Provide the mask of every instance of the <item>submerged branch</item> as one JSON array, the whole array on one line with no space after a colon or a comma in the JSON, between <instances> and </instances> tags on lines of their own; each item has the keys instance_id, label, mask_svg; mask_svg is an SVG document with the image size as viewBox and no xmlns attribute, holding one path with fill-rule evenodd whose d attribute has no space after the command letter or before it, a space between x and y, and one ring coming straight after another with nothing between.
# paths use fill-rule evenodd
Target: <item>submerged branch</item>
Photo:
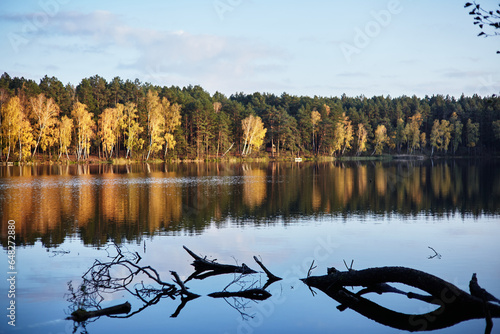
<instances>
[{"instance_id":1,"label":"submerged branch","mask_svg":"<svg viewBox=\"0 0 500 334\"><path fill-rule=\"evenodd\" d=\"M341 272L333 268L328 269L329 274L322 276L310 276L301 280L309 286L317 288L342 304L341 309L348 307L373 320L386 325L403 330L416 331L433 330L448 327L466 320L486 318L485 304L492 317L500 317L500 306L488 303L462 290L450 283L430 274L410 268L400 267L383 267L381 268L372 268L361 270L350 270ZM429 301L440 306L437 310L423 314L404 314L390 310L345 289L346 286L363 286L374 291L386 282L393 282L402 283L422 290L430 294L430 297L422 296L421 300ZM388 290L385 284L380 292L395 292L392 287ZM408 292L407 297L414 298L419 295Z\"/></svg>"},{"instance_id":2,"label":"submerged branch","mask_svg":"<svg viewBox=\"0 0 500 334\"><path fill-rule=\"evenodd\" d=\"M83 322L91 318L103 316L106 316L120 314L125 314L129 313L131 309L131 305L129 302L125 302L125 303L110 307L93 311L87 311L80 308L70 314L72 315L66 319L73 320L77 322Z\"/></svg>"},{"instance_id":3,"label":"submerged branch","mask_svg":"<svg viewBox=\"0 0 500 334\"><path fill-rule=\"evenodd\" d=\"M192 274L186 281L186 282L192 279L204 279L211 276L230 273L252 274L257 272L250 268L246 265L244 263L240 266L231 265L225 264L220 264L214 261L209 261L205 259L207 258L202 258L193 252L185 246L183 247L194 259L193 265L195 269L195 273ZM206 273L202 275L202 273Z\"/></svg>"},{"instance_id":4,"label":"submerged branch","mask_svg":"<svg viewBox=\"0 0 500 334\"><path fill-rule=\"evenodd\" d=\"M268 282L275 282L283 279L281 278L276 276L269 271L259 259L255 256L253 257L256 262L263 270L266 274L268 278Z\"/></svg>"},{"instance_id":5,"label":"submerged branch","mask_svg":"<svg viewBox=\"0 0 500 334\"><path fill-rule=\"evenodd\" d=\"M254 289L250 289L234 292L230 292L226 291L216 292L208 294L209 297L216 298L239 297L254 300L265 300L272 296L270 293L263 289L255 288Z\"/></svg>"}]
</instances>

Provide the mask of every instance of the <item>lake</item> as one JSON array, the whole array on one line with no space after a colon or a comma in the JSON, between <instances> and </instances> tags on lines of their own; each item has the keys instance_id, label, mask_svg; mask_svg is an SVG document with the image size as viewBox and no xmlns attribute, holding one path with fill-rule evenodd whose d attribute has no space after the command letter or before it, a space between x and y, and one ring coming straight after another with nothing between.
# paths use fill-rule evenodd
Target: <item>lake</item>
<instances>
[{"instance_id":1,"label":"lake","mask_svg":"<svg viewBox=\"0 0 500 334\"><path fill-rule=\"evenodd\" d=\"M108 333L112 332L233 333L360 333L401 333L405 332L376 322L348 308L340 312L338 302L317 289L309 289L300 279L309 275L325 275L329 266L340 270L392 266L404 266L432 274L468 292L471 275L476 272L479 284L495 296L500 297L500 160L458 160L273 163L239 163L103 165L57 165L0 167L0 209L3 253L1 290L3 311L0 332L25 333ZM184 282L193 272L193 259L183 246L209 261L238 266L244 264L260 273L250 275L228 274L188 280L185 287L200 297L188 301L164 290L143 273L130 277L132 265L154 269L163 282L178 288L171 273L175 271ZM397 294L369 294L363 296L390 309L408 314L429 312L437 306ZM272 297L259 301L241 297L211 298L210 293L263 287L268 279L252 256L257 256L270 271L283 279L265 287ZM92 318L81 324L65 318L80 305L97 305L104 308L126 303L131 305L131 313ZM433 333L484 333L485 320L475 318ZM98 293L89 292L89 276L113 261L121 262L107 272L110 276L100 285L108 288ZM15 265L10 269L8 236L15 226ZM8 306L15 300L15 328L8 324ZM500 322L494 318L493 333L500 333ZM124 278L118 289L113 277ZM156 301L147 304L163 291ZM15 296L7 297L12 288Z\"/></svg>"}]
</instances>

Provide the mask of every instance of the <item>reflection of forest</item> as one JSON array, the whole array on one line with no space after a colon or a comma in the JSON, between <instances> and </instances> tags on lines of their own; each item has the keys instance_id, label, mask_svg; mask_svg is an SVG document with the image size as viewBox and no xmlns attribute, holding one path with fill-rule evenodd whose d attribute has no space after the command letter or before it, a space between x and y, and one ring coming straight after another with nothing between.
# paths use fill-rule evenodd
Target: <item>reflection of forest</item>
<instances>
[{"instance_id":1,"label":"reflection of forest","mask_svg":"<svg viewBox=\"0 0 500 334\"><path fill-rule=\"evenodd\" d=\"M40 237L46 245L57 245L69 236L79 236L86 243L98 245L109 240L140 239L143 234L152 234L164 231L183 231L187 233L201 233L209 224L223 225L229 221L235 224L271 224L278 221L288 223L294 218L330 214L343 214L354 213L359 215L388 214L414 215L422 213L437 216L455 213L466 215L500 214L500 170L496 162L476 162L468 160L443 161L413 162L320 163L218 164L139 165L125 166L95 165L3 167L0 171L0 195L2 218L2 232L6 234L6 219L14 219L20 241L30 244Z\"/></svg>"}]
</instances>

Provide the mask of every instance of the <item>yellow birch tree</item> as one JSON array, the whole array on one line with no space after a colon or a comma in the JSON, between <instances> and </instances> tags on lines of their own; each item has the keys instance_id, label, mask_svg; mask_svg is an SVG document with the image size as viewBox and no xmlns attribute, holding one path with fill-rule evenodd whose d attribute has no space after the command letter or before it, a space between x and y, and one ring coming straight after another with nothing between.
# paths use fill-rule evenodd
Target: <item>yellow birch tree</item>
<instances>
[{"instance_id":1,"label":"yellow birch tree","mask_svg":"<svg viewBox=\"0 0 500 334\"><path fill-rule=\"evenodd\" d=\"M244 140L244 145L242 155L247 155L251 153L253 149L259 149L263 142L267 129L263 127L263 123L260 117L251 115L246 118L242 120L242 125Z\"/></svg>"},{"instance_id":2,"label":"yellow birch tree","mask_svg":"<svg viewBox=\"0 0 500 334\"><path fill-rule=\"evenodd\" d=\"M61 119L58 129L59 129L59 133L58 137L59 141L59 160L63 153L66 154L67 159L69 160L68 152L68 148L71 144L73 125L73 121L69 118L67 116L63 116Z\"/></svg>"},{"instance_id":3,"label":"yellow birch tree","mask_svg":"<svg viewBox=\"0 0 500 334\"><path fill-rule=\"evenodd\" d=\"M31 110L31 116L35 121L38 135L32 155L33 156L35 155L39 145L41 144L42 150L46 151L46 148L52 146L57 141L54 137L56 133L55 127L57 119L56 117L59 115L60 111L59 107L52 98L47 99L44 94L40 93L40 94L29 99Z\"/></svg>"},{"instance_id":4,"label":"yellow birch tree","mask_svg":"<svg viewBox=\"0 0 500 334\"><path fill-rule=\"evenodd\" d=\"M165 127L165 119L163 113L163 109L164 107L161 102L157 91L148 90L146 98L147 123L148 137L148 151L147 155L146 160L148 160L151 153L155 153L161 150L163 144L165 140L163 134Z\"/></svg>"},{"instance_id":5,"label":"yellow birch tree","mask_svg":"<svg viewBox=\"0 0 500 334\"><path fill-rule=\"evenodd\" d=\"M87 111L87 106L79 102L76 102L71 112L71 114L75 122L75 129L77 132L77 149L76 151L78 160L88 158L90 151L90 141L94 135L94 129L95 123L92 119L92 114Z\"/></svg>"},{"instance_id":6,"label":"yellow birch tree","mask_svg":"<svg viewBox=\"0 0 500 334\"><path fill-rule=\"evenodd\" d=\"M1 126L2 137L6 140L6 146L3 151L6 155L6 161L8 161L12 151L12 154L17 151L18 155L17 156L19 162L20 162L30 156L32 146L34 145L33 132L30 122L25 114L24 109L19 97L15 96L10 98L8 102L2 105L1 114L2 123Z\"/></svg>"},{"instance_id":7,"label":"yellow birch tree","mask_svg":"<svg viewBox=\"0 0 500 334\"><path fill-rule=\"evenodd\" d=\"M416 149L420 147L420 128L423 121L422 116L418 111L415 115L409 118L409 122L407 125L408 129L407 129L408 151L409 149L412 153Z\"/></svg>"},{"instance_id":8,"label":"yellow birch tree","mask_svg":"<svg viewBox=\"0 0 500 334\"><path fill-rule=\"evenodd\" d=\"M173 105L164 97L162 100L163 111L165 120L164 123L165 127L164 131L165 145L164 157L166 157L168 148L173 149L176 144L174 137L174 131L180 126L181 122L181 117L180 113L181 107L179 104L175 103Z\"/></svg>"},{"instance_id":9,"label":"yellow birch tree","mask_svg":"<svg viewBox=\"0 0 500 334\"><path fill-rule=\"evenodd\" d=\"M25 159L31 155L31 148L34 146L35 142L33 135L33 130L27 116L21 111L20 128L18 139L19 147L19 157L18 161L20 162Z\"/></svg>"},{"instance_id":10,"label":"yellow birch tree","mask_svg":"<svg viewBox=\"0 0 500 334\"><path fill-rule=\"evenodd\" d=\"M381 124L382 125L378 125L376 130L375 131L375 140L374 138L375 147L373 152L372 155L376 153L378 155L382 154L384 146L388 140L387 131L385 125Z\"/></svg>"},{"instance_id":11,"label":"yellow birch tree","mask_svg":"<svg viewBox=\"0 0 500 334\"><path fill-rule=\"evenodd\" d=\"M126 156L127 159L130 153L131 157L134 149L141 149L143 145L144 141L141 137L140 139L139 136L143 131L143 129L137 121L138 117L138 112L136 104L132 102L127 102L124 107L124 119L123 126L125 130L126 140L126 149L127 147Z\"/></svg>"},{"instance_id":12,"label":"yellow birch tree","mask_svg":"<svg viewBox=\"0 0 500 334\"><path fill-rule=\"evenodd\" d=\"M117 120L117 126L115 130L115 136L116 142L115 146L116 155L117 159L119 155L120 142L119 141L123 130L125 126L124 125L126 120L125 117L124 112L125 106L122 104L117 104L114 109L115 109L115 116Z\"/></svg>"},{"instance_id":13,"label":"yellow birch tree","mask_svg":"<svg viewBox=\"0 0 500 334\"><path fill-rule=\"evenodd\" d=\"M348 116L346 116L344 112L343 114L343 118L342 122L344 125L344 140L342 152L343 155L346 149L350 149L352 147L351 143L354 138L354 131L352 125L352 123Z\"/></svg>"},{"instance_id":14,"label":"yellow birch tree","mask_svg":"<svg viewBox=\"0 0 500 334\"><path fill-rule=\"evenodd\" d=\"M363 123L359 123L358 125L357 138L357 154L358 156L363 152L367 150L366 144L367 142L367 131Z\"/></svg>"},{"instance_id":15,"label":"yellow birch tree","mask_svg":"<svg viewBox=\"0 0 500 334\"><path fill-rule=\"evenodd\" d=\"M451 135L452 127L449 121L445 120L440 121L436 119L433 124L430 137L432 149L432 155L434 152L434 148L440 151L444 149L445 153L448 149L449 144L451 140Z\"/></svg>"},{"instance_id":16,"label":"yellow birch tree","mask_svg":"<svg viewBox=\"0 0 500 334\"><path fill-rule=\"evenodd\" d=\"M6 155L6 161L8 161L12 150L14 151L21 129L22 112L22 108L19 97L15 96L10 98L7 103L3 104L1 109L2 119L1 129L3 138L6 140L4 151Z\"/></svg>"},{"instance_id":17,"label":"yellow birch tree","mask_svg":"<svg viewBox=\"0 0 500 334\"><path fill-rule=\"evenodd\" d=\"M101 140L104 154L109 159L111 158L113 153L114 147L117 141L116 135L120 120L118 108L106 108L99 117L99 132L98 134Z\"/></svg>"},{"instance_id":18,"label":"yellow birch tree","mask_svg":"<svg viewBox=\"0 0 500 334\"><path fill-rule=\"evenodd\" d=\"M337 151L344 155L345 150L351 148L351 143L354 137L354 132L352 126L351 121L348 116L346 116L344 112L339 120L336 125L335 128L333 143L332 148L332 154L335 154Z\"/></svg>"},{"instance_id":19,"label":"yellow birch tree","mask_svg":"<svg viewBox=\"0 0 500 334\"><path fill-rule=\"evenodd\" d=\"M424 132L422 132L420 136L421 148L421 150L424 150L427 144L426 133Z\"/></svg>"},{"instance_id":20,"label":"yellow birch tree","mask_svg":"<svg viewBox=\"0 0 500 334\"><path fill-rule=\"evenodd\" d=\"M344 125L342 121L338 121L335 126L334 134L331 149L331 155L334 155L342 149L342 146L345 140L345 132Z\"/></svg>"}]
</instances>

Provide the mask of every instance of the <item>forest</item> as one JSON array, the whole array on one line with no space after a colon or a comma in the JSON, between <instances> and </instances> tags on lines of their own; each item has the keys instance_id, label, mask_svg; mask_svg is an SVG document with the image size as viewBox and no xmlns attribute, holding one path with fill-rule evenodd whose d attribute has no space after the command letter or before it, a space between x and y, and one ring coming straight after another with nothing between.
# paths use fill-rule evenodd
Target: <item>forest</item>
<instances>
[{"instance_id":1,"label":"forest","mask_svg":"<svg viewBox=\"0 0 500 334\"><path fill-rule=\"evenodd\" d=\"M176 87L162 87L115 77L110 82L97 75L83 79L76 87L69 83L65 85L57 78L45 76L37 84L34 80L10 76L5 72L0 78L0 157L3 162L21 162L70 160L75 161L129 159L145 161L156 160L209 160L233 157L273 157L277 159L292 157L318 157L367 156L387 154L414 154L436 156L492 155L498 153L500 145L500 97L495 95L482 97L477 95L456 97L439 95L420 97L349 96L332 97L280 95L256 92L252 94L236 93L228 97L219 92L211 95L200 86Z\"/></svg>"}]
</instances>

